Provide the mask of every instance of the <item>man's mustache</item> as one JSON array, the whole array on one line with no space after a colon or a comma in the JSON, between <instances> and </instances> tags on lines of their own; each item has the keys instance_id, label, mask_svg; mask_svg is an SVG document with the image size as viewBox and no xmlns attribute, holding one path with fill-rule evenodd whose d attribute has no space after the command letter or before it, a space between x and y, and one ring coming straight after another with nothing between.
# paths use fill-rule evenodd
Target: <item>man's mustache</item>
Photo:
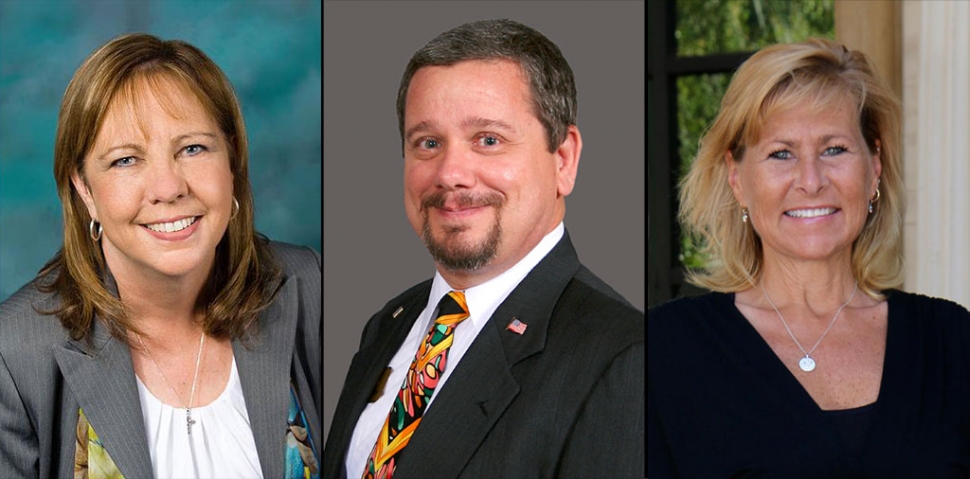
<instances>
[{"instance_id":1,"label":"man's mustache","mask_svg":"<svg viewBox=\"0 0 970 479\"><path fill-rule=\"evenodd\" d=\"M444 208L446 203L450 200L460 208L468 208L488 206L502 206L503 202L501 195L494 193L475 194L463 193L453 193L442 191L433 194L425 198L421 204L423 211L432 208Z\"/></svg>"}]
</instances>

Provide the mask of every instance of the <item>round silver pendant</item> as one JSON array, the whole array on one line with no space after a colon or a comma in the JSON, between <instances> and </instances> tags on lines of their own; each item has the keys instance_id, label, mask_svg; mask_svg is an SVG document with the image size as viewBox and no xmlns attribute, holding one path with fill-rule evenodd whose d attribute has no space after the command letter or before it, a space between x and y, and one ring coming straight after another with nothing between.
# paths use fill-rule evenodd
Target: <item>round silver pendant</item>
<instances>
[{"instance_id":1,"label":"round silver pendant","mask_svg":"<svg viewBox=\"0 0 970 479\"><path fill-rule=\"evenodd\" d=\"M811 358L806 356L799 361L799 365L800 369L806 372L814 371L816 365L815 361Z\"/></svg>"}]
</instances>

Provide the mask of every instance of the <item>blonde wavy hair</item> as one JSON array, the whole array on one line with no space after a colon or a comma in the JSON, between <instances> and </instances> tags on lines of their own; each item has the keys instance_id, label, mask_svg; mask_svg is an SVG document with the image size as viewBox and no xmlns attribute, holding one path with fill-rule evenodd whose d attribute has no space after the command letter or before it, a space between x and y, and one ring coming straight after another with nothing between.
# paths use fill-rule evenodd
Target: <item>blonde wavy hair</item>
<instances>
[{"instance_id":1,"label":"blonde wavy hair","mask_svg":"<svg viewBox=\"0 0 970 479\"><path fill-rule=\"evenodd\" d=\"M883 290L902 285L902 213L906 205L900 158L901 106L896 96L865 54L825 39L811 39L806 42L768 46L750 57L736 72L722 100L718 115L700 142L698 153L680 186L680 204L679 219L683 229L700 247L700 252L706 260L705 269L688 271L687 281L713 291L736 292L754 286L761 276L763 259L761 239L741 218L741 208L729 187L726 154L730 151L735 161L742 162L746 146L755 144L770 115L805 101L817 108L824 108L849 98L856 102L861 132L870 153L876 152L879 143L881 165L880 196L852 248L851 267L860 288L870 297L881 299Z\"/></svg>"}]
</instances>

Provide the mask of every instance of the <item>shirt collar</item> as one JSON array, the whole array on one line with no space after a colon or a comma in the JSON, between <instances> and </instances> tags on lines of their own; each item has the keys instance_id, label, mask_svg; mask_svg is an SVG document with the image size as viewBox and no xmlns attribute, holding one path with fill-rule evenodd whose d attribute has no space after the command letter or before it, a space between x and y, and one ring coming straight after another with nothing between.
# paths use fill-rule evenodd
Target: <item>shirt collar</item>
<instances>
[{"instance_id":1,"label":"shirt collar","mask_svg":"<svg viewBox=\"0 0 970 479\"><path fill-rule=\"evenodd\" d=\"M472 321L477 326L487 321L495 310L525 277L558 243L564 235L564 223L560 222L556 228L546 235L540 241L529 253L513 266L494 278L464 291L470 314L468 321ZM440 274L436 272L432 285L428 303L430 308L436 308L439 301L450 291L454 290Z\"/></svg>"}]
</instances>

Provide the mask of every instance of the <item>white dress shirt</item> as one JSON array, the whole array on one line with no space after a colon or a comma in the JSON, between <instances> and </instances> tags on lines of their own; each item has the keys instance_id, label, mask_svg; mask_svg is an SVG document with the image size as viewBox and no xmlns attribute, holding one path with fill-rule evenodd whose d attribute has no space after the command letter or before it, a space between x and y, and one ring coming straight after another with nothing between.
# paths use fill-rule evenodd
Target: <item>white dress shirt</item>
<instances>
[{"instance_id":1,"label":"white dress shirt","mask_svg":"<svg viewBox=\"0 0 970 479\"><path fill-rule=\"evenodd\" d=\"M381 396L377 401L367 405L359 418L352 437L345 463L349 479L360 478L397 393L400 389L412 361L434 320L438 302L453 289L440 274L436 272L426 307L418 317L405 340L388 365L392 369ZM430 407L472 343L497 308L528 274L554 247L564 235L564 225L561 221L558 226L544 237L526 256L512 267L493 279L464 291L470 316L456 327L453 334L454 339L448 354L447 366L426 408Z\"/></svg>"}]
</instances>

